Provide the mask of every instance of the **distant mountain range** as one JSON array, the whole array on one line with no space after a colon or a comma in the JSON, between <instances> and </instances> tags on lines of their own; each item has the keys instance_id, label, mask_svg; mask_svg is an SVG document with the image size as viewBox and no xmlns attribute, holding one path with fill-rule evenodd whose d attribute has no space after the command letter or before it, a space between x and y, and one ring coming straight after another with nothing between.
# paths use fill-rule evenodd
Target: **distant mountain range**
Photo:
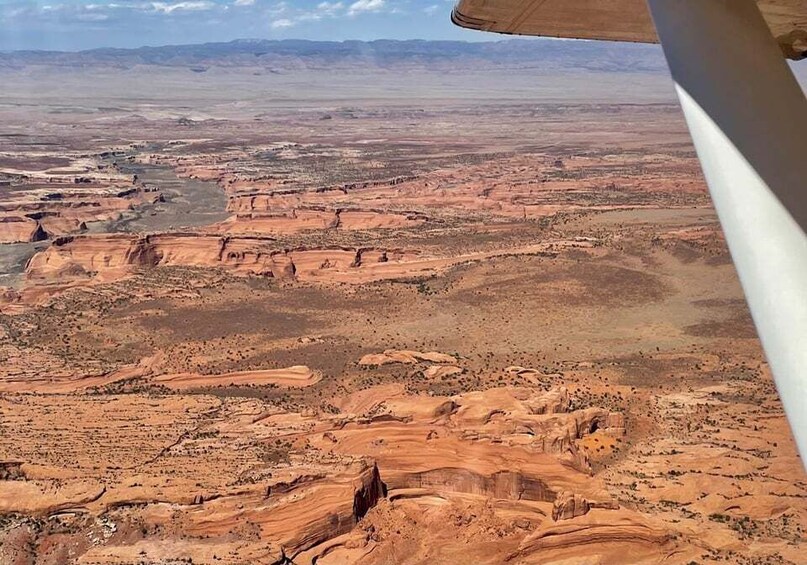
<instances>
[{"instance_id":1,"label":"distant mountain range","mask_svg":"<svg viewBox=\"0 0 807 565\"><path fill-rule=\"evenodd\" d=\"M8 70L21 69L32 66L129 68L146 65L185 67L194 72L204 72L213 67L255 68L278 72L309 69L332 70L352 68L451 70L484 67L578 70L613 72L666 72L666 65L660 47L653 45L543 39L510 39L494 42L427 41L423 40L397 41L392 40L331 42L298 40L236 40L231 42L124 49L103 48L77 52L31 51L0 52L0 67Z\"/></svg>"}]
</instances>

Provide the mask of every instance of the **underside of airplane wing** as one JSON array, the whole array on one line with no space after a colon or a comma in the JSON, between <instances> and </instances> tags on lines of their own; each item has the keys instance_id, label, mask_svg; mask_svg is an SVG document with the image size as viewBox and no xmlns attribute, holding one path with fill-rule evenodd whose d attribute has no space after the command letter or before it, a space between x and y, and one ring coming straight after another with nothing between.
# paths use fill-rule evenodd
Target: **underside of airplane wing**
<instances>
[{"instance_id":1,"label":"underside of airplane wing","mask_svg":"<svg viewBox=\"0 0 807 565\"><path fill-rule=\"evenodd\" d=\"M472 29L509 34L638 42L658 42L658 38L645 0L461 0L453 10L452 21L459 26ZM757 3L773 35L788 58L801 59L807 56L807 0L759 0Z\"/></svg>"}]
</instances>

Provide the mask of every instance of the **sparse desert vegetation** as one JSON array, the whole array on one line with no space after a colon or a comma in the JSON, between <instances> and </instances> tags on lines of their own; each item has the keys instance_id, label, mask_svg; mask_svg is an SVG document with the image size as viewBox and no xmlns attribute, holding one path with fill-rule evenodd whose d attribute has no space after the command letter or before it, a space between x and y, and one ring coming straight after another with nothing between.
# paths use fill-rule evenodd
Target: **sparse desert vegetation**
<instances>
[{"instance_id":1,"label":"sparse desert vegetation","mask_svg":"<svg viewBox=\"0 0 807 565\"><path fill-rule=\"evenodd\" d=\"M107 77L93 93L23 96L19 86L41 80L35 68L8 64L0 73L18 80L0 99L0 259L4 272L0 294L0 562L12 564L339 563L800 563L807 543L807 482L684 126L664 76L646 64L631 83L615 71L588 68L590 89L562 102L562 89L534 97L520 82L474 83L443 67L423 74L417 93L384 68L366 89L340 73L299 72L320 78L299 99L291 69L271 73L231 62L202 72L179 67L87 69L67 79L69 85ZM610 96L614 87L632 91L632 103L619 105ZM250 83L277 89L271 97L253 93ZM186 91L168 88L191 72Z\"/></svg>"}]
</instances>

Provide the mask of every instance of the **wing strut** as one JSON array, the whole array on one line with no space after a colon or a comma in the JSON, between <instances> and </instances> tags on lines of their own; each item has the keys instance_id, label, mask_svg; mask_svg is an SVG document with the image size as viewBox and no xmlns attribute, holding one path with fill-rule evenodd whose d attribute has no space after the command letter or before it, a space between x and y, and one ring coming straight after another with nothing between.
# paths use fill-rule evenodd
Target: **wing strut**
<instances>
[{"instance_id":1,"label":"wing strut","mask_svg":"<svg viewBox=\"0 0 807 565\"><path fill-rule=\"evenodd\" d=\"M647 0L706 179L783 405L804 464L807 452L807 233L807 102L754 0Z\"/></svg>"}]
</instances>

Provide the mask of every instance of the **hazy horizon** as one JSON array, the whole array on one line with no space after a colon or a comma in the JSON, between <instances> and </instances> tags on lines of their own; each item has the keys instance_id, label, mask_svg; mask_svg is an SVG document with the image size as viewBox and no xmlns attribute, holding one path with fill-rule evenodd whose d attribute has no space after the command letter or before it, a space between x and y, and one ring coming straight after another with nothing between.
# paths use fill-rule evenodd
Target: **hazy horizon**
<instances>
[{"instance_id":1,"label":"hazy horizon","mask_svg":"<svg viewBox=\"0 0 807 565\"><path fill-rule=\"evenodd\" d=\"M346 44L356 43L369 44L385 42L406 43L414 43L418 42L429 43L480 44L510 43L543 41L583 43L593 43L593 40L526 36L511 36L496 34L481 34L482 39L474 41L467 39L386 38L366 39L347 38L343 39L314 39L299 37L276 38L262 37L237 37L226 40L182 42L154 43L121 47L110 45L100 45L96 47L82 48L48 49L31 48L9 49L0 48L0 53L37 52L78 53L105 50L124 50L155 49L211 45L242 44L273 42L290 44L297 42L301 43ZM601 42L597 42L620 45L643 45L625 42Z\"/></svg>"},{"instance_id":2,"label":"hazy horizon","mask_svg":"<svg viewBox=\"0 0 807 565\"><path fill-rule=\"evenodd\" d=\"M449 22L453 1L439 0L357 0L353 1L281 0L181 0L158 1L130 0L55 0L51 2L36 0L11 0L0 5L0 50L47 50L74 51L105 47L126 48L227 41L247 37L266 39L301 39L330 41L392 39L454 40L479 41L492 40L495 36L461 29Z\"/></svg>"}]
</instances>

